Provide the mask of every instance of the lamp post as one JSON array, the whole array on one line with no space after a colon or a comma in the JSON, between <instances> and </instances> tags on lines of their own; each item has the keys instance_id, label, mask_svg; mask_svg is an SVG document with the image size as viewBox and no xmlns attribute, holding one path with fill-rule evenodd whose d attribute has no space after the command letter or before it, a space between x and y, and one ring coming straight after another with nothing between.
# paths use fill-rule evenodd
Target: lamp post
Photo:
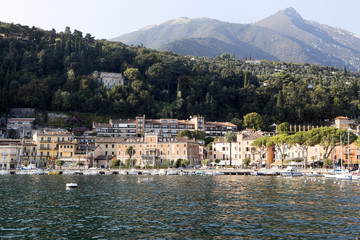
<instances>
[{"instance_id":1,"label":"lamp post","mask_svg":"<svg viewBox=\"0 0 360 240\"><path fill-rule=\"evenodd\" d=\"M85 161L87 164L87 160L88 148L88 143L87 141L86 150ZM89 165L88 163L88 167L89 169Z\"/></svg>"},{"instance_id":2,"label":"lamp post","mask_svg":"<svg viewBox=\"0 0 360 240\"><path fill-rule=\"evenodd\" d=\"M349 126L348 131L348 161L350 162L349 166L349 170L352 164L351 160L350 159L350 132L351 128Z\"/></svg>"}]
</instances>

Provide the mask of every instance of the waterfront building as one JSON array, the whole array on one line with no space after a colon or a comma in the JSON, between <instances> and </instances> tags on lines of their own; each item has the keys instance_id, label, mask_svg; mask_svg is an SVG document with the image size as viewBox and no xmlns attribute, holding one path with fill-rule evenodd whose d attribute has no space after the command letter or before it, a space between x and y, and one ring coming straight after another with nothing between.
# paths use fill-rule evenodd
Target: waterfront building
<instances>
[{"instance_id":1,"label":"waterfront building","mask_svg":"<svg viewBox=\"0 0 360 240\"><path fill-rule=\"evenodd\" d=\"M74 139L74 134L67 132L43 132L45 133L36 132L33 136L33 140L36 142L37 148L36 159L40 161L47 161L49 167L52 167L55 163L55 159L59 159L61 154L62 155L66 156L71 153L72 154L71 158L75 153L75 148L76 150ZM69 148L71 151L64 150ZM65 146L64 143L68 143ZM62 146L62 148L59 147Z\"/></svg>"},{"instance_id":2,"label":"waterfront building","mask_svg":"<svg viewBox=\"0 0 360 240\"><path fill-rule=\"evenodd\" d=\"M169 119L146 119L145 115L136 117L136 119L110 119L108 123L93 123L93 129L99 136L112 137L138 136L145 133L155 133L165 137L176 137L180 131L185 130L196 131L194 130L204 131L206 137L215 137L224 136L227 131L236 131L237 127L233 124L228 122L205 122L203 117L199 116L194 116L187 120Z\"/></svg>"},{"instance_id":3,"label":"waterfront building","mask_svg":"<svg viewBox=\"0 0 360 240\"><path fill-rule=\"evenodd\" d=\"M237 166L242 166L242 159L249 158L251 164L255 165L260 162L264 166L269 157L271 157L271 162L273 157L274 156L269 156L264 152L260 157L260 151L255 147L251 146L252 142L257 139L271 134L266 132L257 131L253 129L247 129L236 134L236 142L231 143L231 153L232 165ZM214 160L218 159L221 161L218 165L222 166L230 164L230 143L226 142L222 138L213 142L212 147L212 154L211 159Z\"/></svg>"},{"instance_id":4,"label":"waterfront building","mask_svg":"<svg viewBox=\"0 0 360 240\"><path fill-rule=\"evenodd\" d=\"M196 165L201 164L202 159L200 153L200 143L186 138L179 138L171 137L167 138L155 133L146 133L144 137L122 138L122 141L117 144L117 160L118 158L123 165L130 156L125 152L131 145L134 150L132 158L135 160L135 165L139 165L142 166L147 165L151 166L155 165L164 165L168 162L169 163L174 163L178 159L186 159L190 161L190 165Z\"/></svg>"},{"instance_id":5,"label":"waterfront building","mask_svg":"<svg viewBox=\"0 0 360 240\"><path fill-rule=\"evenodd\" d=\"M7 139L2 139L0 142L0 170L5 169L3 170L14 169L20 164L21 158L20 160L22 149L21 143L19 140Z\"/></svg>"}]
</instances>

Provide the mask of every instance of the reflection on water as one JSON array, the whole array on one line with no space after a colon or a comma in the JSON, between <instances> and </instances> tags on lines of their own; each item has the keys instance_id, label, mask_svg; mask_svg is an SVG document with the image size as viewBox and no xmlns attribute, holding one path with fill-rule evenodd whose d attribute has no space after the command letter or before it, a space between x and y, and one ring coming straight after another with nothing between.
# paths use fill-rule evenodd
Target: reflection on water
<instances>
[{"instance_id":1,"label":"reflection on water","mask_svg":"<svg viewBox=\"0 0 360 240\"><path fill-rule=\"evenodd\" d=\"M342 182L334 185L334 180L305 181L305 178L297 178L234 176L151 176L153 182L138 182L139 176L61 176L57 175L43 176L17 175L19 176L0 176L1 213L0 218L0 237L18 239L29 238L44 239L74 239L78 238L89 239L149 238L176 239L232 238L245 239L353 239L360 236L360 202L359 185L357 181ZM78 189L69 191L64 186L69 182L78 182Z\"/></svg>"}]
</instances>

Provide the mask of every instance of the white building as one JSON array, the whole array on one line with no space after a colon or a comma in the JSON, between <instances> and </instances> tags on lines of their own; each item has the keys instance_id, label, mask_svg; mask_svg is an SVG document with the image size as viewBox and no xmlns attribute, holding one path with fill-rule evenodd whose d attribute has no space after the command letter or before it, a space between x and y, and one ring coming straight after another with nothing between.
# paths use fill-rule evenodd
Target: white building
<instances>
[{"instance_id":1,"label":"white building","mask_svg":"<svg viewBox=\"0 0 360 240\"><path fill-rule=\"evenodd\" d=\"M125 81L125 80L122 74L120 73L102 72L101 71L98 81L100 83L105 87L109 89L111 89L115 86L124 85Z\"/></svg>"}]
</instances>

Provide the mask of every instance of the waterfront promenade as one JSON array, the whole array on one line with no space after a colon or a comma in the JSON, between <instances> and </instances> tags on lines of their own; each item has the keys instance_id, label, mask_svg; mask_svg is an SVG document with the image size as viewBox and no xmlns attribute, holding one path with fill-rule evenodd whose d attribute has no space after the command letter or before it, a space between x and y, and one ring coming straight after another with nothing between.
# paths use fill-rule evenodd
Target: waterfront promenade
<instances>
[{"instance_id":1,"label":"waterfront promenade","mask_svg":"<svg viewBox=\"0 0 360 240\"><path fill-rule=\"evenodd\" d=\"M163 173L164 175L170 171L178 173L172 175L190 175L195 174L200 175L204 174L205 175L250 175L255 172L263 173L264 176L272 176L281 175L281 171L282 172L286 171L286 169L237 169L230 168L210 169L181 169L172 168L168 169L61 169L45 170L43 174L56 175L66 175L72 174L83 175L115 175L119 174L124 175L128 174L135 175L157 175ZM315 172L320 173L326 173L333 172L333 169L328 169L320 168L318 169L297 169L303 173L302 174ZM36 170L8 170L9 174L13 175L31 174ZM41 175L39 174L33 174L36 175Z\"/></svg>"}]
</instances>

